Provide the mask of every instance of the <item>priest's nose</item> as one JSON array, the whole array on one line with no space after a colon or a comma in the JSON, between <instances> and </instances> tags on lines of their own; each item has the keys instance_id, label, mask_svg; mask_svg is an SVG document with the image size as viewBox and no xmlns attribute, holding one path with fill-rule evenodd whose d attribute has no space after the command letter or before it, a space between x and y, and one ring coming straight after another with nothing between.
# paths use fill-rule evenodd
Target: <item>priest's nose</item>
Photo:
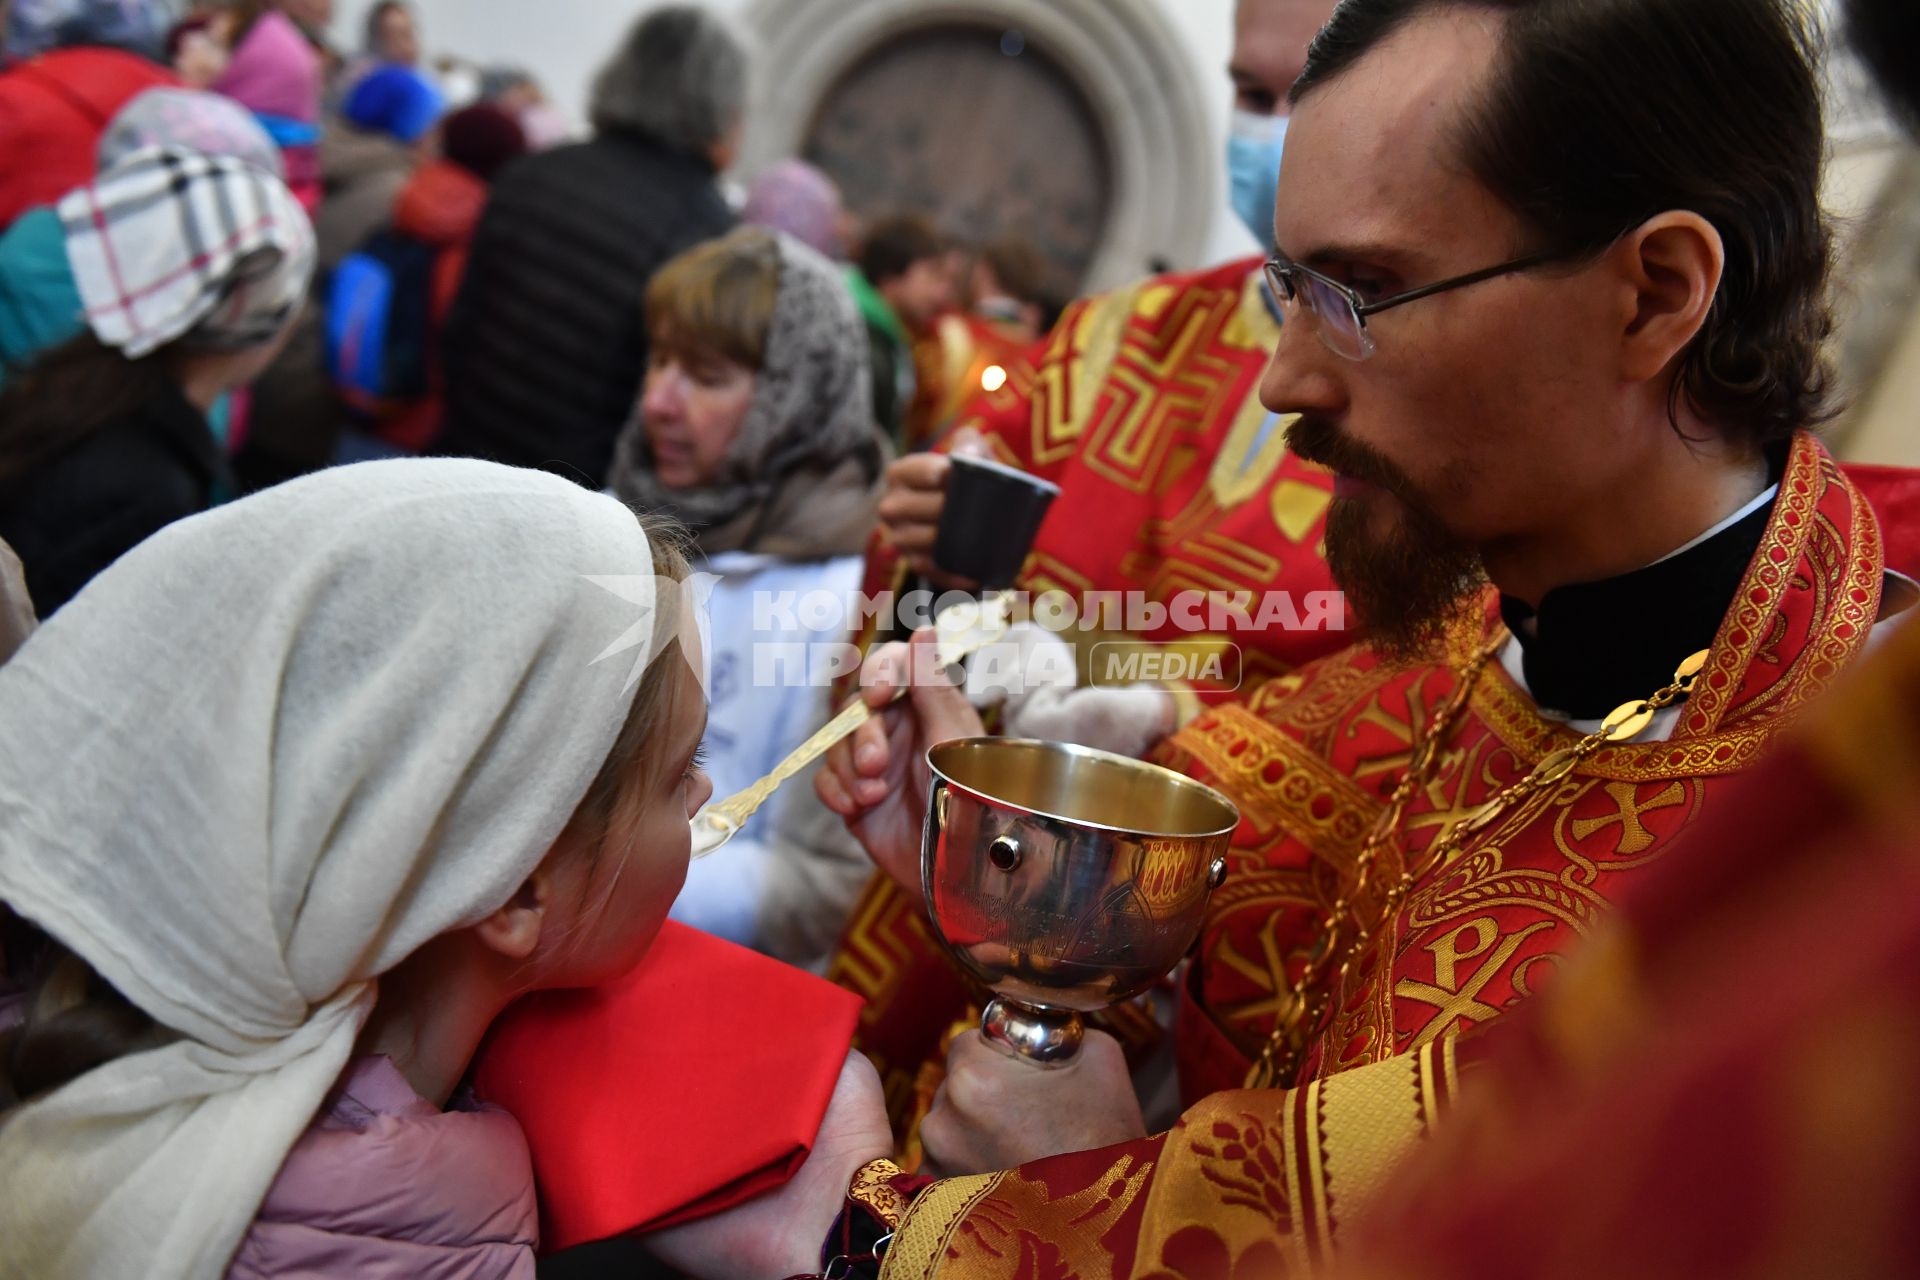
<instances>
[{"instance_id":1,"label":"priest's nose","mask_svg":"<svg viewBox=\"0 0 1920 1280\"><path fill-rule=\"evenodd\" d=\"M1347 388L1340 360L1312 333L1313 318L1295 315L1282 324L1278 340L1262 376L1258 394L1263 405L1271 412L1338 418L1347 408Z\"/></svg>"}]
</instances>

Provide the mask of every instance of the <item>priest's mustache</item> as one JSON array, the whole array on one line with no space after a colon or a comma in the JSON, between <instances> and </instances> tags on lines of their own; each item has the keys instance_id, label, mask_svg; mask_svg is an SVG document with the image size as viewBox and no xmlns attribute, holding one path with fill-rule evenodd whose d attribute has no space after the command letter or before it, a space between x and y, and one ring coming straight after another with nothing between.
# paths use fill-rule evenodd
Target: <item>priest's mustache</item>
<instances>
[{"instance_id":1,"label":"priest's mustache","mask_svg":"<svg viewBox=\"0 0 1920 1280\"><path fill-rule=\"evenodd\" d=\"M1287 446L1300 458L1326 467L1337 474L1392 493L1408 505L1424 511L1429 509L1418 488L1404 472L1375 449L1349 435L1329 419L1309 414L1301 416L1288 428Z\"/></svg>"}]
</instances>

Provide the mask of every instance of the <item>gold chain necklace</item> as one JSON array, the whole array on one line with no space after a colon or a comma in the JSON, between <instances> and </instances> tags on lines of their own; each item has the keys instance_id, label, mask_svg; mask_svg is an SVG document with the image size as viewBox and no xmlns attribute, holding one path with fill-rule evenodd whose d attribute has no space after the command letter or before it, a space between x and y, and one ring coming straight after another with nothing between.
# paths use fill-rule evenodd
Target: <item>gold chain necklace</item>
<instances>
[{"instance_id":1,"label":"gold chain necklace","mask_svg":"<svg viewBox=\"0 0 1920 1280\"><path fill-rule=\"evenodd\" d=\"M1396 883L1386 893L1378 916L1370 927L1359 918L1359 906L1370 887L1379 852L1397 838L1408 804L1431 780L1482 673L1506 641L1505 635L1480 651L1459 673L1454 690L1436 711L1413 750L1408 769L1366 837L1355 859L1352 883L1329 908L1300 975L1292 985L1290 1001L1246 1081L1247 1088L1270 1088L1297 1075L1311 1043L1331 1022L1332 994L1346 979L1354 959L1375 934L1389 927L1416 884L1460 855L1467 840L1485 831L1514 807L1544 788L1558 784L1602 747L1631 740L1646 730L1659 712L1689 695L1710 654L1705 649L1690 656L1676 670L1673 682L1646 699L1624 703L1579 743L1550 752L1530 772L1469 814L1449 824L1423 852L1413 855Z\"/></svg>"}]
</instances>

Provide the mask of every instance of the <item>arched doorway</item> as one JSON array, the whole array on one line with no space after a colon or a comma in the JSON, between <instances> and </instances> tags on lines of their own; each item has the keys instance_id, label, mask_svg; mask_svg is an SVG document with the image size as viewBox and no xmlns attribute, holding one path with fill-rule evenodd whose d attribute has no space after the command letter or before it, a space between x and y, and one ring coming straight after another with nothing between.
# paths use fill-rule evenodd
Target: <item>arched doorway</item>
<instances>
[{"instance_id":1,"label":"arched doorway","mask_svg":"<svg viewBox=\"0 0 1920 1280\"><path fill-rule=\"evenodd\" d=\"M1011 29L1025 38L1019 61L1035 56L1077 100L1104 144L1107 195L1103 227L1082 288L1110 288L1141 277L1160 261L1196 264L1202 260L1221 189L1218 140L1209 121L1210 80L1203 86L1180 36L1162 11L1166 0L796 0L747 0L746 15L761 45L761 65L778 71L758 76L739 172L749 178L771 161L808 152L815 124L824 122L828 98L844 85L859 84L858 70L916 33L964 28L987 31L997 53L999 37ZM923 97L944 97L961 86L944 82L915 86Z\"/></svg>"},{"instance_id":2,"label":"arched doorway","mask_svg":"<svg viewBox=\"0 0 1920 1280\"><path fill-rule=\"evenodd\" d=\"M944 25L910 30L886 40L859 59L825 94L807 131L804 155L838 180L853 212L866 217L897 211L927 212L946 229L975 243L1014 233L1032 242L1056 267L1060 286L1077 293L1105 238L1113 194L1112 160L1105 132L1084 94L1060 65L1017 28Z\"/></svg>"}]
</instances>

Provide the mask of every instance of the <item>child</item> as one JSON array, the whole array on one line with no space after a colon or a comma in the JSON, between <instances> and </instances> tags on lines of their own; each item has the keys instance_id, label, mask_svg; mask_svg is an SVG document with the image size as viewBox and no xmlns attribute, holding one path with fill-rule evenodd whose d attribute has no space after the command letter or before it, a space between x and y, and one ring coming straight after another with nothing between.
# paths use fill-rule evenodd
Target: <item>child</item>
<instances>
[{"instance_id":1,"label":"child","mask_svg":"<svg viewBox=\"0 0 1920 1280\"><path fill-rule=\"evenodd\" d=\"M525 1142L509 1117L456 1094L492 1018L521 992L608 981L642 958L686 872L690 816L710 791L694 759L705 711L673 585L687 572L679 551L618 503L548 475L468 461L407 459L322 472L173 526L108 569L0 672L0 886L16 1009L0 1004L0 1060L0 1274L43 1277L309 1274L531 1277L536 1215ZM794 1216L796 1251L816 1251L862 1151L821 1178L817 1211ZM632 583L660 583L650 612L632 602Z\"/></svg>"}]
</instances>

